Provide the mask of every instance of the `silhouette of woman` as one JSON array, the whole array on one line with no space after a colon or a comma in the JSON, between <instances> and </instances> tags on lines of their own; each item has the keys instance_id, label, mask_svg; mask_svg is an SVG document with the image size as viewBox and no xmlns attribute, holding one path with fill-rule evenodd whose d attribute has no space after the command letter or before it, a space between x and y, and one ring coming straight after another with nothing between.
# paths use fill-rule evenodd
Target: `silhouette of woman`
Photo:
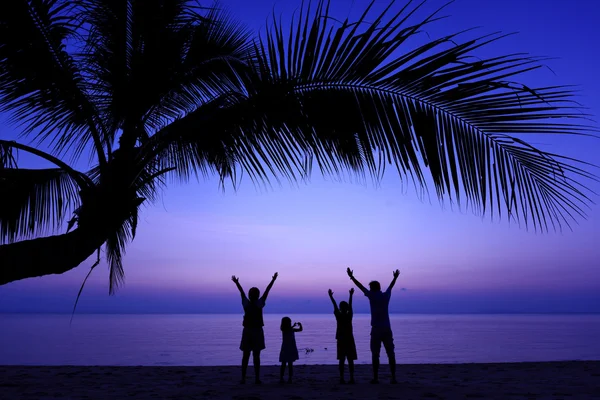
<instances>
[{"instance_id":1,"label":"silhouette of woman","mask_svg":"<svg viewBox=\"0 0 600 400\"><path fill-rule=\"evenodd\" d=\"M255 383L260 385L260 352L266 347L265 344L263 328L263 310L269 293L274 283L278 276L277 272L273 276L262 297L260 297L260 290L253 286L248 292L247 298L237 276L232 276L232 280L236 285L241 295L244 313L242 339L240 345L240 350L243 351L242 366L242 375L241 384L245 383L250 354L252 353L255 372Z\"/></svg>"}]
</instances>

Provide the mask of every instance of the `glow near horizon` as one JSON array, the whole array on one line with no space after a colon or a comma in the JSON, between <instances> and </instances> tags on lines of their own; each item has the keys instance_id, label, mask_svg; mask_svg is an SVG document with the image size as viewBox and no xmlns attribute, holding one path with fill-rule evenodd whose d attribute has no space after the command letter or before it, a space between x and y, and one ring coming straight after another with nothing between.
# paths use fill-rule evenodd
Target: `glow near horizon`
<instances>
[{"instance_id":1,"label":"glow near horizon","mask_svg":"<svg viewBox=\"0 0 600 400\"><path fill-rule=\"evenodd\" d=\"M129 247L125 261L126 283L118 297L126 301L129 293L144 293L148 296L166 301L179 295L203 297L215 293L230 293L232 304L239 299L229 277L237 274L246 289L254 285L264 289L274 271L281 274L273 293L274 298L321 298L329 287L344 298L350 285L344 269L350 265L363 283L376 279L387 285L393 269L400 268L402 273L397 287L408 289L395 297L417 296L467 295L474 299L498 296L503 298L535 292L561 295L567 304L574 295L598 292L600 285L599 259L600 207L593 207L587 221L581 220L574 230L542 235L520 229L504 219L500 222L483 221L469 213L441 209L432 192L431 203L419 201L410 186L401 183L391 167L379 187L328 181L314 173L311 183L293 188L285 184L267 193L257 192L246 179L235 195L229 188L225 194L219 192L216 179L184 185L170 185L161 202L144 210L136 239ZM524 2L514 0L483 5L476 0L461 0L448 9L452 17L432 27L429 32L432 37L474 26L483 26L480 33L522 31L519 35L491 45L486 54L521 52L560 57L547 63L557 75L542 70L526 75L526 82L534 85L583 84L583 96L580 100L596 116L600 115L600 79L594 69L599 57L587 51L595 44L593 37L598 30L592 17L600 12L600 5L563 2L551 9L540 0ZM73 298L91 263L87 263L64 275L17 282L0 288L0 302L41 301L33 295L41 291L50 296ZM526 139L542 148L599 164L600 147L597 140L529 135ZM223 3L253 29L258 29L272 10L273 1L255 2L251 4L230 0ZM107 286L107 270L101 266L92 276L82 298L82 305L86 305L86 292ZM275 8L288 20L299 3L278 1ZM1 137L16 138L17 130L13 126L0 129ZM352 10L363 10L365 1L355 1ZM93 298L97 307L114 299ZM348 10L341 1L333 1L334 9ZM600 303L590 306L600 312ZM334 14L344 18L348 11Z\"/></svg>"}]
</instances>

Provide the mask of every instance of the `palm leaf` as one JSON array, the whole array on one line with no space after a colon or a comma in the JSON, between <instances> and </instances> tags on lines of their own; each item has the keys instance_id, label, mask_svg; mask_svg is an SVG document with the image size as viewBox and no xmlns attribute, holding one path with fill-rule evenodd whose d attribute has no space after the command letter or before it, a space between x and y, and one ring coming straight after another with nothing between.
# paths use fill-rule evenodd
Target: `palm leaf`
<instances>
[{"instance_id":1,"label":"palm leaf","mask_svg":"<svg viewBox=\"0 0 600 400\"><path fill-rule=\"evenodd\" d=\"M90 26L86 50L83 54L86 74L98 93L97 101L104 117L111 129L111 141L119 131L123 130L122 145L126 140L131 147L137 139L143 140L155 130L201 104L208 98L238 84L239 76L238 68L244 68L249 49L248 32L215 4L208 11L195 6L187 0L125 1L87 0L81 2L81 18Z\"/></svg>"},{"instance_id":2,"label":"palm leaf","mask_svg":"<svg viewBox=\"0 0 600 400\"><path fill-rule=\"evenodd\" d=\"M75 170L57 158L34 148L12 141L0 141L0 207L0 243L10 243L17 240L40 235L61 228L65 218L70 210L74 210L80 201L79 192L92 186L93 182L86 175ZM23 151L42 158L56 165L59 168L41 169L23 169L18 167L18 151Z\"/></svg>"},{"instance_id":3,"label":"palm leaf","mask_svg":"<svg viewBox=\"0 0 600 400\"><path fill-rule=\"evenodd\" d=\"M109 266L109 294L114 294L116 290L124 281L125 275L123 265L123 258L127 244L135 238L138 221L139 207L144 199L136 199L132 205L132 211L128 218L116 229L108 234L105 246L106 259Z\"/></svg>"},{"instance_id":4,"label":"palm leaf","mask_svg":"<svg viewBox=\"0 0 600 400\"><path fill-rule=\"evenodd\" d=\"M540 67L543 60L517 54L472 61L474 51L503 37L496 35L459 42L464 34L450 35L424 44L401 54L402 45L423 27L437 19L437 12L417 24L406 23L415 10L405 6L398 14L388 16L388 9L366 24L368 12L357 21L332 26L325 2L319 2L315 12L306 9L285 35L281 26L275 22L269 32L256 45L255 57L256 73L253 82L246 86L245 95L209 115L200 108L164 130L202 149L209 140L222 152L222 148L232 149L226 173L231 175L238 166L256 181L267 181L282 174L293 180L309 172L313 159L322 173L338 175L345 169L378 180L388 164L393 163L401 177L410 177L417 187L425 187L432 181L439 198L464 203L479 214L506 215L537 230L561 229L585 214L590 201L589 192L579 180L596 178L574 160L543 152L518 139L523 134L588 134L594 130L581 122L586 116L572 98L573 94L569 87L532 88L513 82L513 78ZM184 150L178 154L186 160Z\"/></svg>"},{"instance_id":5,"label":"palm leaf","mask_svg":"<svg viewBox=\"0 0 600 400\"><path fill-rule=\"evenodd\" d=\"M106 161L101 143L102 125L95 107L90 99L87 86L79 71L76 63L66 50L67 42L75 38L77 28L70 9L70 2L59 0L29 0L31 1L0 2L0 111L10 113L13 120L24 125L25 133L36 131L36 137L41 141L49 140L54 150L62 154L72 150L71 154L76 158L88 145L93 144L98 161L101 165Z\"/></svg>"},{"instance_id":6,"label":"palm leaf","mask_svg":"<svg viewBox=\"0 0 600 400\"><path fill-rule=\"evenodd\" d=\"M20 239L27 238L61 229L67 214L77 206L78 194L78 186L68 173L58 168L33 170L27 169L4 168L0 170L0 198L0 243L11 243Z\"/></svg>"}]
</instances>

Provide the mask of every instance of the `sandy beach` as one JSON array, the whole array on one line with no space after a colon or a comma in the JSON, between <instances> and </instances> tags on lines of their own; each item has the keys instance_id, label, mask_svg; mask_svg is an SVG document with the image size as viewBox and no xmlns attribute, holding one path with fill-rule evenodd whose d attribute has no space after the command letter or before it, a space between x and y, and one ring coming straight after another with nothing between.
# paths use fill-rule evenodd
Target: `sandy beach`
<instances>
[{"instance_id":1,"label":"sandy beach","mask_svg":"<svg viewBox=\"0 0 600 400\"><path fill-rule=\"evenodd\" d=\"M336 366L295 366L295 383L282 385L278 384L278 366L263 366L263 384L259 386L252 383L239 384L240 367L117 367L95 366L86 367L64 366L0 366L0 399L122 399L126 398L147 399L291 399L470 399L600 399L600 362L562 362L534 363L398 365L399 385L389 384L387 365L382 365L381 384L369 385L370 366L364 365L357 366L357 385L339 385ZM249 378L254 379L251 366Z\"/></svg>"}]
</instances>

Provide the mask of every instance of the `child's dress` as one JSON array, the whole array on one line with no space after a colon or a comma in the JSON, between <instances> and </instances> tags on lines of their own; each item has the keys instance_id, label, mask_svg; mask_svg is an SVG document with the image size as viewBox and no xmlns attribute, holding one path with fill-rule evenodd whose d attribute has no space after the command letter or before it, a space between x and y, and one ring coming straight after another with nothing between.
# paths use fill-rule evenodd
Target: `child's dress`
<instances>
[{"instance_id":1,"label":"child's dress","mask_svg":"<svg viewBox=\"0 0 600 400\"><path fill-rule=\"evenodd\" d=\"M279 362L286 363L294 362L299 359L299 355L295 338L295 332L292 330L282 332L282 344L279 358Z\"/></svg>"}]
</instances>

